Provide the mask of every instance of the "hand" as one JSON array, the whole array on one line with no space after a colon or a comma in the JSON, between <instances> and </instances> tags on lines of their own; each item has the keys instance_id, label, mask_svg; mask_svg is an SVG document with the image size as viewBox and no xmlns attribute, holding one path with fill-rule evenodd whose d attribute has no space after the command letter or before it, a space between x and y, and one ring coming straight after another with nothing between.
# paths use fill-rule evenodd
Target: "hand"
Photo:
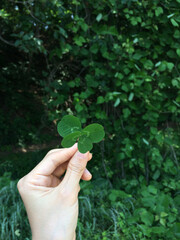
<instances>
[{"instance_id":1,"label":"hand","mask_svg":"<svg viewBox=\"0 0 180 240\"><path fill-rule=\"evenodd\" d=\"M78 213L78 194L80 190L79 183L80 179L86 180L90 180L92 176L86 168L87 162L92 158L92 154L88 152L85 154L80 153L77 148L77 143L73 147L69 148L51 150L37 166L28 174L21 179L19 181L17 186L25 206L30 224L32 233L32 240L75 240L75 230L77 225ZM64 178L60 179L65 171L66 171Z\"/></svg>"}]
</instances>

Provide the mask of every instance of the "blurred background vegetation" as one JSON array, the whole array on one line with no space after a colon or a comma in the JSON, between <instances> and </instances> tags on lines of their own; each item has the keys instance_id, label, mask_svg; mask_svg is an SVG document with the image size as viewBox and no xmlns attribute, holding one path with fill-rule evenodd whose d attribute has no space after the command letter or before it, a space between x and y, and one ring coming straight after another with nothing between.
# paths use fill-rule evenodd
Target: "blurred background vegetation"
<instances>
[{"instance_id":1,"label":"blurred background vegetation","mask_svg":"<svg viewBox=\"0 0 180 240\"><path fill-rule=\"evenodd\" d=\"M58 121L66 114L72 114L80 118L83 125L94 122L98 122L104 126L106 134L105 140L93 147L93 158L88 167L94 176L91 182L82 182L80 196L80 215L77 231L77 240L142 240L146 239L171 240L180 239L180 126L179 122L180 112L180 0L149 1L129 0L38 0L1 0L0 7L0 22L1 26L0 39L0 172L0 240L32 239L24 207L16 189L17 180L29 172L43 157L49 149L60 147L61 138L57 135L56 126Z\"/></svg>"}]
</instances>

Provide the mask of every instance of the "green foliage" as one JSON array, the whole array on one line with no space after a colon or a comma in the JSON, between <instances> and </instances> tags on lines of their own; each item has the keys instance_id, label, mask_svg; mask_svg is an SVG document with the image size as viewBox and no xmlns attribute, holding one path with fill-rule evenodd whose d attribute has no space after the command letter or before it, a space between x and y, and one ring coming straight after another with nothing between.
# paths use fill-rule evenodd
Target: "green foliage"
<instances>
[{"instance_id":1,"label":"green foliage","mask_svg":"<svg viewBox=\"0 0 180 240\"><path fill-rule=\"evenodd\" d=\"M1 176L0 181L0 189L1 189L6 186L10 184L11 178L11 173L9 172L3 172L5 173Z\"/></svg>"},{"instance_id":2,"label":"green foliage","mask_svg":"<svg viewBox=\"0 0 180 240\"><path fill-rule=\"evenodd\" d=\"M22 239L30 240L31 238L30 228L24 206L23 205L20 195L18 194L17 187L16 188L17 181L11 181L9 177L9 183L7 183L7 185L0 189L0 230L1 228L0 235L0 239L3 240L10 239L15 240ZM6 176L2 176L1 178L0 176L0 185L2 186L1 184L4 180Z\"/></svg>"},{"instance_id":3,"label":"green foliage","mask_svg":"<svg viewBox=\"0 0 180 240\"><path fill-rule=\"evenodd\" d=\"M71 115L66 115L68 116L64 116L57 126L58 133L64 138L61 143L63 147L70 147L74 145L77 140L78 142L78 150L82 153L86 153L86 152L91 150L93 146L93 143L97 143L101 141L105 135L104 129L101 125L96 123L88 125L83 129L81 128L81 124L80 120L76 117Z\"/></svg>"},{"instance_id":4,"label":"green foliage","mask_svg":"<svg viewBox=\"0 0 180 240\"><path fill-rule=\"evenodd\" d=\"M161 184L147 186L142 184L140 188L136 188L136 193L130 194L126 194L127 190L112 189L108 180L103 178L99 178L91 182L81 182L81 193L79 199L79 217L78 226L76 234L78 239L108 240L109 239L117 240L121 239L126 240L159 239L174 240L179 239L180 230L179 226L180 218L178 212L180 206L179 195L172 197L167 193L165 193L159 188ZM0 226L1 230L0 236L2 240L10 239L17 240L30 239L31 233L24 207L16 186L17 181L9 181L7 185L0 190L0 218L1 222ZM0 177L0 185L3 180L4 177ZM128 186L129 182L127 181L124 185ZM134 189L135 185L130 184Z\"/></svg>"},{"instance_id":5,"label":"green foliage","mask_svg":"<svg viewBox=\"0 0 180 240\"><path fill-rule=\"evenodd\" d=\"M93 165L89 164L93 171L94 181L102 177L108 180L108 190L102 193L103 185L100 190L94 190L94 186L88 185L87 189L82 190L84 207L82 211L77 235L79 239L165 239L179 239L179 201L179 187L180 173L179 169L180 149L179 145L180 139L179 125L180 107L180 64L179 60L180 52L180 29L180 15L179 0L160 1L130 0L114 1L88 1L82 2L78 0L58 1L15 1L11 2L2 0L0 14L2 29L0 41L0 63L2 67L0 79L1 87L0 91L1 105L0 121L1 139L1 145L20 142L20 144L31 141L33 137L38 141L41 134L36 135L37 126L40 122L42 111L34 109L39 105L31 99L35 96L34 88L38 90L38 95L46 109L45 114L51 122L57 122L58 117L69 114L77 116L83 124L89 124L97 121L104 126L106 133L105 140L92 148L96 156ZM78 142L83 146L86 139L86 145L91 149L91 144L85 137ZM20 167L20 162L16 156L16 160ZM85 198L88 194L89 199Z\"/></svg>"}]
</instances>

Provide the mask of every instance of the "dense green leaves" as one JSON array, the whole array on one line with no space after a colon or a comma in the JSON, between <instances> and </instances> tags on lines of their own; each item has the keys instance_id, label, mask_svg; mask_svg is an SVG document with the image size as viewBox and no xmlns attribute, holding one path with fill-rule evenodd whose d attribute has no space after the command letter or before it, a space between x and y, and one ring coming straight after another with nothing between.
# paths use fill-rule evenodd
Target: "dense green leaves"
<instances>
[{"instance_id":1,"label":"dense green leaves","mask_svg":"<svg viewBox=\"0 0 180 240\"><path fill-rule=\"evenodd\" d=\"M0 129L3 137L1 143L7 143L12 140L22 147L29 138L39 141L41 134L38 129L54 129L58 118L68 114L76 116L80 119L81 123L87 125L97 121L106 128L106 140L100 146L94 145L96 169L92 167L96 178L106 178L117 191L113 192L106 192L106 196L112 193L111 198L106 197L118 211L109 214L101 224L104 228L101 235L95 236L91 224L83 225L87 219L83 221L81 228L83 232L91 234L89 239L152 239L178 239L179 224L179 192L180 126L179 122L180 110L180 82L179 78L180 66L180 29L180 0L156 1L125 0L119 1L86 1L82 2L78 0L68 1L25 1L21 2L1 0L1 9L0 13L2 29L0 41L0 61L2 68L0 79L1 91ZM82 131L79 123L74 126L68 126L68 134L73 134L74 139L63 133L65 145L69 146L79 139L78 143L81 151L85 151L84 146L92 147L88 133ZM46 111L45 115L33 110L40 105L34 102L26 106L30 95L36 96L36 92ZM112 234L112 229L108 230L114 223L120 234L116 233ZM99 201L103 205L103 200L94 193L96 207ZM94 186L93 191L87 188L84 195L94 192ZM96 213L101 217L104 213L100 212L101 205ZM46 113L51 124L51 128L46 122ZM47 137L56 135L52 131ZM91 228L92 232L87 230L87 226ZM123 199L126 205L121 206ZM85 234L81 239L87 239ZM42 123L42 127L36 126Z\"/></svg>"},{"instance_id":2,"label":"dense green leaves","mask_svg":"<svg viewBox=\"0 0 180 240\"><path fill-rule=\"evenodd\" d=\"M104 129L102 125L96 123L88 125L88 126L81 130L81 124L78 118L74 116L70 115L66 115L62 119L58 124L57 129L59 134L64 138L61 143L63 147L71 147L77 140L78 142L78 148L81 153L86 153L86 152L91 150L93 146L92 142L93 143L96 143L101 141L104 138L105 134Z\"/></svg>"}]
</instances>

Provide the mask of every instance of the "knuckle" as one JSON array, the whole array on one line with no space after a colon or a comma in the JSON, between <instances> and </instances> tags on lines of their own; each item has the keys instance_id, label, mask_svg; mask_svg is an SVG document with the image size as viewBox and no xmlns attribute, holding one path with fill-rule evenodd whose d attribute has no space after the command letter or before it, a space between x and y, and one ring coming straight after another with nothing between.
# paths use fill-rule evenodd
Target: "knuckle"
<instances>
[{"instance_id":1,"label":"knuckle","mask_svg":"<svg viewBox=\"0 0 180 240\"><path fill-rule=\"evenodd\" d=\"M55 149L50 149L52 150L48 151L47 155L49 155L55 151Z\"/></svg>"},{"instance_id":2,"label":"knuckle","mask_svg":"<svg viewBox=\"0 0 180 240\"><path fill-rule=\"evenodd\" d=\"M84 170L84 167L81 163L77 162L70 162L69 165L69 169L73 172L74 172L78 174L83 174Z\"/></svg>"},{"instance_id":3,"label":"knuckle","mask_svg":"<svg viewBox=\"0 0 180 240\"><path fill-rule=\"evenodd\" d=\"M20 193L21 193L25 192L28 187L28 184L27 184L29 180L29 175L27 175L25 176L18 181L17 184L17 188L19 192Z\"/></svg>"},{"instance_id":4,"label":"knuckle","mask_svg":"<svg viewBox=\"0 0 180 240\"><path fill-rule=\"evenodd\" d=\"M51 154L55 153L59 151L63 151L62 150L61 148L54 148L56 149L52 149L47 152L46 156L53 155Z\"/></svg>"},{"instance_id":5,"label":"knuckle","mask_svg":"<svg viewBox=\"0 0 180 240\"><path fill-rule=\"evenodd\" d=\"M63 154L65 159L70 159L72 157L72 153L70 151L66 151L69 149L65 148L63 150Z\"/></svg>"},{"instance_id":6,"label":"knuckle","mask_svg":"<svg viewBox=\"0 0 180 240\"><path fill-rule=\"evenodd\" d=\"M55 158L50 158L49 160L51 161L54 168L56 168L59 164L58 165L58 160Z\"/></svg>"},{"instance_id":7,"label":"knuckle","mask_svg":"<svg viewBox=\"0 0 180 240\"><path fill-rule=\"evenodd\" d=\"M22 178L18 181L17 185L17 189L19 190L20 193L23 189L24 182L24 178Z\"/></svg>"}]
</instances>

